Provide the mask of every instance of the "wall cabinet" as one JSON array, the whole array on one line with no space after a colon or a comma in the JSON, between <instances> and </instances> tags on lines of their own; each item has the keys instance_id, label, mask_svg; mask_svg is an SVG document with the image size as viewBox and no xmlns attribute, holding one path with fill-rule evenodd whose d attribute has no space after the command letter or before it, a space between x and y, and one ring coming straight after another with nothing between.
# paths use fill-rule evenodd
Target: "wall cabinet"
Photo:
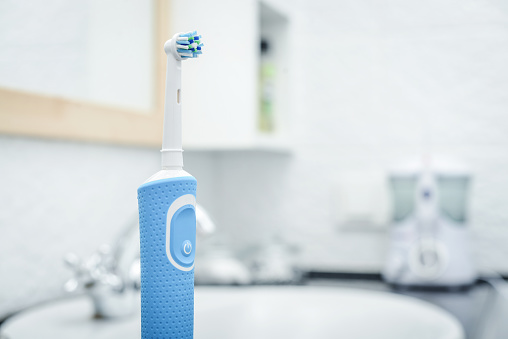
<instances>
[{"instance_id":1,"label":"wall cabinet","mask_svg":"<svg viewBox=\"0 0 508 339\"><path fill-rule=\"evenodd\" d=\"M203 36L204 54L197 60L186 60L183 65L182 93L183 101L183 127L184 149L191 149L206 150L262 149L283 151L288 149L287 132L286 82L287 72L286 52L288 20L286 16L269 5L255 0L200 1L174 0L171 9L171 31L176 32L196 29ZM268 113L273 125L268 129L261 126L262 92L272 91L266 95L271 101L264 113ZM271 46L270 55L262 58L260 49L262 39ZM263 65L269 62L270 79L263 79Z\"/></svg>"}]
</instances>

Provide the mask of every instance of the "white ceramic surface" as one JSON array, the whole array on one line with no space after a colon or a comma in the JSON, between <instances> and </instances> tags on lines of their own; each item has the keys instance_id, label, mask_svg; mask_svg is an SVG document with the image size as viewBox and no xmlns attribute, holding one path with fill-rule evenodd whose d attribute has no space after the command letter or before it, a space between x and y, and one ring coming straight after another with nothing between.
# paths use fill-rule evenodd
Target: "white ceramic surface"
<instances>
[{"instance_id":1,"label":"white ceramic surface","mask_svg":"<svg viewBox=\"0 0 508 339\"><path fill-rule=\"evenodd\" d=\"M430 339L464 339L463 329L455 318L439 308L416 299L387 293L351 289L314 287L250 287L240 288L218 287L198 287L196 291L195 338L245 339L256 338L293 338L325 338ZM102 339L120 338L125 339L140 338L140 319L139 314L121 320L91 320L91 305L87 299L77 299L64 301L40 307L13 318L5 326L5 333L11 339L44 338Z\"/></svg>"}]
</instances>

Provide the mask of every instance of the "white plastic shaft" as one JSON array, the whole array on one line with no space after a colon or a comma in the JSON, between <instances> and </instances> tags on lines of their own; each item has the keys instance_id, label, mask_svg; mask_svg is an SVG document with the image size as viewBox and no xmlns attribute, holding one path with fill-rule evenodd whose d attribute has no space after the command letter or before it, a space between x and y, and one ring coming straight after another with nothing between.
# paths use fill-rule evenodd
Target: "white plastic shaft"
<instances>
[{"instance_id":1,"label":"white plastic shaft","mask_svg":"<svg viewBox=\"0 0 508 339\"><path fill-rule=\"evenodd\" d=\"M166 85L163 131L163 139L161 152L162 156L162 169L182 169L183 165L182 132L182 123L181 106L182 102L181 79L181 58L176 49L176 40L180 33L178 33L165 43L164 48L167 55L167 62Z\"/></svg>"}]
</instances>

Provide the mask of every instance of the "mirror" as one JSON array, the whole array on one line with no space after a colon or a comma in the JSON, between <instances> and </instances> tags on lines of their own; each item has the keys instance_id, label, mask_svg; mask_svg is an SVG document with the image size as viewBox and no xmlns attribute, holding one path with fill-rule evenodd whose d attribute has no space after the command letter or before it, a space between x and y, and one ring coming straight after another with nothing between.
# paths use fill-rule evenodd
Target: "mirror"
<instances>
[{"instance_id":1,"label":"mirror","mask_svg":"<svg viewBox=\"0 0 508 339\"><path fill-rule=\"evenodd\" d=\"M53 0L39 3L9 2L3 3L0 12L0 104L0 131L5 133L69 139L148 145L159 143L163 100L160 96L165 74L165 56L161 47L170 34L168 27L169 0L139 1L112 0L107 2L96 0L61 1Z\"/></svg>"}]
</instances>

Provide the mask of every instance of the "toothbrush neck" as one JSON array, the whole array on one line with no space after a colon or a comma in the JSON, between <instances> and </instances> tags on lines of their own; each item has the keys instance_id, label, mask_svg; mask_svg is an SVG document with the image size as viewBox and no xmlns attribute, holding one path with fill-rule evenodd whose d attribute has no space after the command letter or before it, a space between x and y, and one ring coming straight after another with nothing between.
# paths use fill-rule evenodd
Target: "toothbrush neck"
<instances>
[{"instance_id":1,"label":"toothbrush neck","mask_svg":"<svg viewBox=\"0 0 508 339\"><path fill-rule=\"evenodd\" d=\"M182 126L181 105L182 101L181 88L181 60L176 60L171 50L167 50L167 63L166 84L163 133L163 138L161 154L162 158L162 169L182 169L183 165L182 134Z\"/></svg>"},{"instance_id":2,"label":"toothbrush neck","mask_svg":"<svg viewBox=\"0 0 508 339\"><path fill-rule=\"evenodd\" d=\"M163 148L161 151L161 159L162 169L180 169L180 171L183 167L183 151L180 145L180 149L167 149Z\"/></svg>"}]
</instances>

